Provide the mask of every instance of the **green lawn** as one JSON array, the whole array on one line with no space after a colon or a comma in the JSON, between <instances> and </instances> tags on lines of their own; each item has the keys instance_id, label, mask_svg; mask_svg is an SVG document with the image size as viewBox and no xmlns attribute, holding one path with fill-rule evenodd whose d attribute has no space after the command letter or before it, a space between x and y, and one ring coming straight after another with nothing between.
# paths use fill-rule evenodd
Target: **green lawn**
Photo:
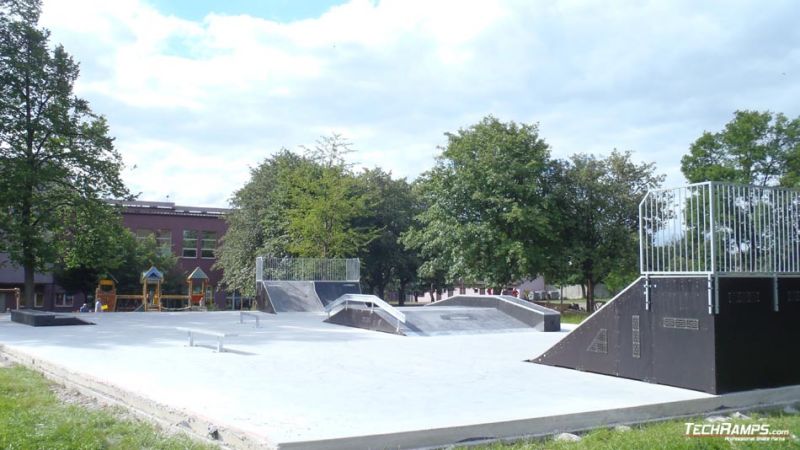
<instances>
[{"instance_id":1,"label":"green lawn","mask_svg":"<svg viewBox=\"0 0 800 450\"><path fill-rule=\"evenodd\" d=\"M561 323L574 324L578 324L582 322L589 314L585 311L577 311L567 310L561 313Z\"/></svg>"},{"instance_id":2,"label":"green lawn","mask_svg":"<svg viewBox=\"0 0 800 450\"><path fill-rule=\"evenodd\" d=\"M722 438L713 437L707 438L691 438L685 436L686 422L704 423L702 418L669 421L633 427L631 431L622 432L611 429L598 429L582 435L582 440L578 442L557 442L551 438L512 444L497 444L473 448L488 450L593 450L597 449L612 450L669 449L796 449L800 448L800 442L796 438L781 442L729 442ZM796 436L800 436L800 415L785 415L779 411L770 413L748 414L751 420L731 420L735 423L765 423L770 425L770 430L788 430Z\"/></svg>"},{"instance_id":3,"label":"green lawn","mask_svg":"<svg viewBox=\"0 0 800 450\"><path fill-rule=\"evenodd\" d=\"M119 408L90 409L61 403L51 389L51 384L38 373L20 366L0 367L0 448L5 449L185 449L211 449L216 447L200 444L181 434L166 435L147 423L122 419L123 410Z\"/></svg>"}]
</instances>

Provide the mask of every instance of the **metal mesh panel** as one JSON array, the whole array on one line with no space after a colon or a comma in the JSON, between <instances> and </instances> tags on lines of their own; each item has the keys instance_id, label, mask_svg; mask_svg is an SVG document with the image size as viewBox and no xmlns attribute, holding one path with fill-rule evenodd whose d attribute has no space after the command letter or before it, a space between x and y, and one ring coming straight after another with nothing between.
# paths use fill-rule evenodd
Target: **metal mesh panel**
<instances>
[{"instance_id":1,"label":"metal mesh panel","mask_svg":"<svg viewBox=\"0 0 800 450\"><path fill-rule=\"evenodd\" d=\"M733 273L768 274L783 273L800 273L800 192L787 189L708 182L679 188L650 191L639 205L640 261L642 274Z\"/></svg>"},{"instance_id":2,"label":"metal mesh panel","mask_svg":"<svg viewBox=\"0 0 800 450\"><path fill-rule=\"evenodd\" d=\"M360 262L358 258L345 259L341 258L283 258L257 257L257 280L290 281L351 281L356 282L360 281Z\"/></svg>"}]
</instances>

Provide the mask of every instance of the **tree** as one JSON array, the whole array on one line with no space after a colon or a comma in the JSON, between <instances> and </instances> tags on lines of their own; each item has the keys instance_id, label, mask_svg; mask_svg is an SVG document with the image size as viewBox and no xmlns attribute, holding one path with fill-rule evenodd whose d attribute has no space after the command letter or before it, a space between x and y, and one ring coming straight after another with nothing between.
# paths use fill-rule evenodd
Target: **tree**
<instances>
[{"instance_id":1,"label":"tree","mask_svg":"<svg viewBox=\"0 0 800 450\"><path fill-rule=\"evenodd\" d=\"M255 258L259 256L338 257L354 257L378 234L365 221L372 206L364 186L351 171L344 160L349 144L339 136L319 140L315 149L306 149L306 155L299 155L284 149L251 171L251 179L244 187L235 193L231 201L234 211L225 218L230 226L217 251L218 259L216 267L224 270L223 281L229 288L238 290L247 295L254 295Z\"/></svg>"},{"instance_id":2,"label":"tree","mask_svg":"<svg viewBox=\"0 0 800 450\"><path fill-rule=\"evenodd\" d=\"M294 172L310 165L308 160L283 148L278 153L262 162L258 167L251 169L251 177L247 184L235 192L231 200L232 211L224 217L228 223L228 229L216 251L217 259L215 268L223 269L223 282L231 289L239 290L243 295L255 295L255 257L264 255L287 256L288 218L285 213L291 206L288 189Z\"/></svg>"},{"instance_id":3,"label":"tree","mask_svg":"<svg viewBox=\"0 0 800 450\"><path fill-rule=\"evenodd\" d=\"M726 125L722 131L715 133L706 132L691 145L689 153L681 159L681 168L684 175L691 183L707 181L722 181L763 186L769 185L800 186L800 117L790 120L781 113L749 111L736 111L733 120Z\"/></svg>"},{"instance_id":4,"label":"tree","mask_svg":"<svg viewBox=\"0 0 800 450\"><path fill-rule=\"evenodd\" d=\"M401 238L407 247L418 251L423 261L419 271L422 277L435 279L436 274L444 272L446 281L484 281L495 286L503 286L513 281L535 276L544 268L553 243L550 217L553 207L549 201L552 177L548 145L539 137L537 125L504 123L490 116L469 128L446 134L448 141L434 168L421 176L417 186L423 211L415 217L416 224Z\"/></svg>"},{"instance_id":5,"label":"tree","mask_svg":"<svg viewBox=\"0 0 800 450\"><path fill-rule=\"evenodd\" d=\"M119 211L102 203L86 202L78 207L53 212L59 217L61 225L58 230L58 238L54 243L57 255L53 270L56 282L68 292L81 292L86 299L94 290L100 274L107 273L120 266L125 257L122 244L126 230L123 225Z\"/></svg>"},{"instance_id":6,"label":"tree","mask_svg":"<svg viewBox=\"0 0 800 450\"><path fill-rule=\"evenodd\" d=\"M587 310L594 310L594 287L610 277L617 283L620 277L626 278L635 272L638 253L638 204L648 190L658 188L665 178L654 174L654 164L636 164L632 162L630 152L621 153L615 150L606 158L598 158L592 155L575 154L569 161L562 161L558 166L558 185L554 197L559 208L558 240L561 244L559 251L553 255L552 264L549 268L549 278L559 280L577 279L586 287Z\"/></svg>"},{"instance_id":7,"label":"tree","mask_svg":"<svg viewBox=\"0 0 800 450\"><path fill-rule=\"evenodd\" d=\"M343 156L349 152L349 143L337 135L319 141L314 149L306 151L306 157L316 164L294 172L287 188L292 206L285 211L289 221L287 226L288 236L287 250L294 255L304 257L320 257L324 258L351 257L357 254L379 234L368 226L358 226L360 219L367 216L372 206L363 186L351 171Z\"/></svg>"},{"instance_id":8,"label":"tree","mask_svg":"<svg viewBox=\"0 0 800 450\"><path fill-rule=\"evenodd\" d=\"M78 65L59 44L52 51L49 46L49 31L37 27L40 10L40 0L0 0L0 244L14 262L24 267L25 302L32 305L35 271L48 269L57 259L56 239L63 224L54 212L80 208L90 204L99 205L103 196L123 198L128 193L120 178L121 158L114 148L105 119L94 114L86 101L73 95L73 85L79 74Z\"/></svg>"},{"instance_id":9,"label":"tree","mask_svg":"<svg viewBox=\"0 0 800 450\"><path fill-rule=\"evenodd\" d=\"M364 185L372 207L363 225L379 232L378 237L368 244L362 252L361 258L364 269L362 276L363 283L367 285L369 291L384 299L386 287L393 284L398 288L400 304L404 303L406 290L415 278L418 262L415 252L407 249L400 242L400 237L410 226L413 218L419 211L418 205L409 183L404 179L392 179L390 174L378 168L364 171L359 177Z\"/></svg>"},{"instance_id":10,"label":"tree","mask_svg":"<svg viewBox=\"0 0 800 450\"><path fill-rule=\"evenodd\" d=\"M118 240L118 246L120 254L120 259L117 266L109 270L108 274L113 276L117 281L117 291L121 293L134 293L141 292L141 274L152 266L157 267L164 275L162 286L164 292L181 292L186 288L185 280L189 273L182 272L177 263L179 258L173 255L169 249L159 246L152 234L143 239L137 238L130 230L124 229Z\"/></svg>"}]
</instances>

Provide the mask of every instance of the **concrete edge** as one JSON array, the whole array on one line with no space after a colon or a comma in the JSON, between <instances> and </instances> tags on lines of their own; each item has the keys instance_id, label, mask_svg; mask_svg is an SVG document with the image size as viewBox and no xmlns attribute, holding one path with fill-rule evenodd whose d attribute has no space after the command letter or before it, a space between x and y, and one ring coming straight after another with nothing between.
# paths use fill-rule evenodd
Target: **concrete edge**
<instances>
[{"instance_id":1,"label":"concrete edge","mask_svg":"<svg viewBox=\"0 0 800 450\"><path fill-rule=\"evenodd\" d=\"M278 448L265 437L217 423L208 418L189 411L176 409L122 389L82 373L73 372L45 360L34 357L0 343L0 354L12 361L42 374L47 379L102 402L120 406L125 408L138 418L165 430L183 433L191 438L204 443L217 445L222 448L251 449ZM210 439L207 434L212 427L217 430L219 439Z\"/></svg>"},{"instance_id":2,"label":"concrete edge","mask_svg":"<svg viewBox=\"0 0 800 450\"><path fill-rule=\"evenodd\" d=\"M604 427L645 423L703 415L714 412L719 413L762 409L800 402L800 385L780 388L757 390L689 400L632 407L491 423L435 429L311 441L303 441L280 443L278 449L327 449L380 448L438 448L455 444L468 446L486 443L490 441L511 441L541 437L563 432L579 432Z\"/></svg>"}]
</instances>

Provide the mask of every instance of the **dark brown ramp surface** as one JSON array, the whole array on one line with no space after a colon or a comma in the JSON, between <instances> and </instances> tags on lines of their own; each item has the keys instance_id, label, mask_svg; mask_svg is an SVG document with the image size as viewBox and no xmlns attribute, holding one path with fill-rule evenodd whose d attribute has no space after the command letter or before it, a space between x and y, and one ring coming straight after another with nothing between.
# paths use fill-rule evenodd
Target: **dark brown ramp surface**
<instances>
[{"instance_id":1,"label":"dark brown ramp surface","mask_svg":"<svg viewBox=\"0 0 800 450\"><path fill-rule=\"evenodd\" d=\"M276 313L287 312L322 312L324 309L323 305L316 293L313 281L264 281L263 285L266 291L268 299Z\"/></svg>"},{"instance_id":2,"label":"dark brown ramp surface","mask_svg":"<svg viewBox=\"0 0 800 450\"><path fill-rule=\"evenodd\" d=\"M530 330L531 326L497 309L480 307L444 306L427 307L399 308L406 316L406 321L403 328L405 335L422 335L427 336L457 334L493 333L507 331Z\"/></svg>"},{"instance_id":3,"label":"dark brown ramp surface","mask_svg":"<svg viewBox=\"0 0 800 450\"><path fill-rule=\"evenodd\" d=\"M342 309L331 316L326 322L353 327L412 336L428 336L509 332L531 330L532 326L498 309L481 307L448 306L432 307L401 307L396 309L405 315L405 323L400 323L385 310L359 305Z\"/></svg>"}]
</instances>

